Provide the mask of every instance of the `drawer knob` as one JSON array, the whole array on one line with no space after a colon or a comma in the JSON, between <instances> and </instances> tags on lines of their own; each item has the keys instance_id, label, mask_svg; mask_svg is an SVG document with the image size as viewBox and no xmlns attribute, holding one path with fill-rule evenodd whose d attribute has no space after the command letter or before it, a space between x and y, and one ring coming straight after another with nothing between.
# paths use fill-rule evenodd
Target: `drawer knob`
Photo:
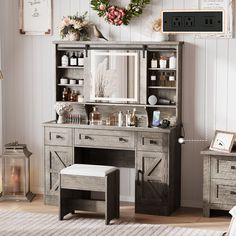
<instances>
[{"instance_id":1,"label":"drawer knob","mask_svg":"<svg viewBox=\"0 0 236 236\"><path fill-rule=\"evenodd\" d=\"M128 140L124 138L119 138L119 142L126 143L128 142Z\"/></svg>"},{"instance_id":2,"label":"drawer knob","mask_svg":"<svg viewBox=\"0 0 236 236\"><path fill-rule=\"evenodd\" d=\"M150 140L150 144L155 145L159 144L158 143L158 142L154 140Z\"/></svg>"},{"instance_id":3,"label":"drawer knob","mask_svg":"<svg viewBox=\"0 0 236 236\"><path fill-rule=\"evenodd\" d=\"M230 191L231 196L232 195L236 195L236 192L234 191Z\"/></svg>"},{"instance_id":4,"label":"drawer knob","mask_svg":"<svg viewBox=\"0 0 236 236\"><path fill-rule=\"evenodd\" d=\"M231 166L231 169L234 170L236 169L236 166Z\"/></svg>"},{"instance_id":5,"label":"drawer knob","mask_svg":"<svg viewBox=\"0 0 236 236\"><path fill-rule=\"evenodd\" d=\"M56 139L62 139L64 138L60 135L56 135Z\"/></svg>"}]
</instances>

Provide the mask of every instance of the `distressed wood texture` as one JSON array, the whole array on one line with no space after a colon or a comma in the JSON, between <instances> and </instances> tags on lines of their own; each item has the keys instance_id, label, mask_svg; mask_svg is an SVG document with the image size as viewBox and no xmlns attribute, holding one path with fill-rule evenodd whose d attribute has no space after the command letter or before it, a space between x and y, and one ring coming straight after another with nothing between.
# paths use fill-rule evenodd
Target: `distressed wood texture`
<instances>
[{"instance_id":1,"label":"distressed wood texture","mask_svg":"<svg viewBox=\"0 0 236 236\"><path fill-rule=\"evenodd\" d=\"M119 170L114 170L103 177L95 176L87 176L64 174L60 174L59 180L60 186L59 193L60 191L59 200L59 220L63 220L63 217L69 213L74 213L75 210L90 211L101 212L105 213L105 224L108 225L110 221L115 218L119 218L120 207L119 190L119 178L120 180ZM92 199L92 191L100 192L104 192L104 200L96 200Z\"/></svg>"},{"instance_id":2,"label":"distressed wood texture","mask_svg":"<svg viewBox=\"0 0 236 236\"><path fill-rule=\"evenodd\" d=\"M50 146L45 146L45 161L44 159L45 167L45 193L44 200L45 204L48 204L57 205L57 199L59 187L59 174L60 170L72 164L73 162L73 149L72 147Z\"/></svg>"},{"instance_id":3,"label":"distressed wood texture","mask_svg":"<svg viewBox=\"0 0 236 236\"><path fill-rule=\"evenodd\" d=\"M226 154L205 149L205 150L200 153L203 155L203 215L210 218L211 209L224 210L229 210L236 205L236 153L235 151L229 154Z\"/></svg>"}]
</instances>

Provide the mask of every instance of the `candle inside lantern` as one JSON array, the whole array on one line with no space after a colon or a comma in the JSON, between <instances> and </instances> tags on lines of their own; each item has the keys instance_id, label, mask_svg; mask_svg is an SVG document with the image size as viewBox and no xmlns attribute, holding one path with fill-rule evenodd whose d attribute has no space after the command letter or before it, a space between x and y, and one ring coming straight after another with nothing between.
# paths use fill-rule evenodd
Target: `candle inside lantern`
<instances>
[{"instance_id":1,"label":"candle inside lantern","mask_svg":"<svg viewBox=\"0 0 236 236\"><path fill-rule=\"evenodd\" d=\"M21 167L19 166L12 166L11 169L11 174L10 178L12 190L12 192L11 190L12 194L16 194L20 192L20 177Z\"/></svg>"}]
</instances>

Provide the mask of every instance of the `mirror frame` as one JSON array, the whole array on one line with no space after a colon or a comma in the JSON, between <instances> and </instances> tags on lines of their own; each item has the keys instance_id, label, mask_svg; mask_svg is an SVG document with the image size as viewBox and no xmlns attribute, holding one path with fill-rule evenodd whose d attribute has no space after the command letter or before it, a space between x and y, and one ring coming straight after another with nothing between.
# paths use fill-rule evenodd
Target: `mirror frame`
<instances>
[{"instance_id":1,"label":"mirror frame","mask_svg":"<svg viewBox=\"0 0 236 236\"><path fill-rule=\"evenodd\" d=\"M117 52L118 50L115 52L111 52L113 51L108 48L103 50L109 50L109 52L102 52L98 50L91 50L91 61L93 57L97 55L108 56L112 55L125 56L134 56L134 62L135 60L134 66L135 64L134 71L135 69L134 78L134 98L118 98L100 97L96 97L95 94L95 76L94 78L93 73L91 70L91 63L90 66L91 79L90 96L90 100L96 101L109 102L132 102L134 103L139 101L139 55L140 55L138 51L136 52Z\"/></svg>"}]
</instances>

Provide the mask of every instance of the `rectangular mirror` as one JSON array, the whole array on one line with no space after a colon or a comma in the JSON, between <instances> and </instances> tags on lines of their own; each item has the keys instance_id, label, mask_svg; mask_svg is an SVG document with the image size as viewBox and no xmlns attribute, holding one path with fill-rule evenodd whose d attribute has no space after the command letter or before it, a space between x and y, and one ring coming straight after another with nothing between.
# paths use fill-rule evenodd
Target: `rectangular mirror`
<instances>
[{"instance_id":1,"label":"rectangular mirror","mask_svg":"<svg viewBox=\"0 0 236 236\"><path fill-rule=\"evenodd\" d=\"M138 70L139 54L137 51L107 50L91 50L91 85L90 100L108 102L138 102Z\"/></svg>"}]
</instances>

